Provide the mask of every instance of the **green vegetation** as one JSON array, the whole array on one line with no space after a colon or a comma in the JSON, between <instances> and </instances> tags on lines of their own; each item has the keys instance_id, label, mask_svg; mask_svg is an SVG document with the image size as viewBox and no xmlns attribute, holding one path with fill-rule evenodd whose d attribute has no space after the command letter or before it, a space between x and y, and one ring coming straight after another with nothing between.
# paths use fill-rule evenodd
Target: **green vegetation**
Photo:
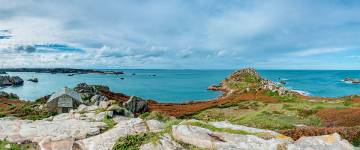
<instances>
[{"instance_id":1,"label":"green vegetation","mask_svg":"<svg viewBox=\"0 0 360 150\"><path fill-rule=\"evenodd\" d=\"M360 147L360 136L356 137L352 142L352 144L356 147Z\"/></svg>"},{"instance_id":2,"label":"green vegetation","mask_svg":"<svg viewBox=\"0 0 360 150\"><path fill-rule=\"evenodd\" d=\"M194 115L191 117L199 120L208 121L222 121L226 120L234 124L240 124L252 127L275 130L288 129L294 128L297 125L301 125L314 126L318 127L323 125L321 120L316 114L319 110L327 108L331 108L342 109L348 108L355 107L359 105L358 103L350 103L345 101L347 100L341 101L342 100L329 102L312 100L313 101L306 100L302 100L298 98L294 98L290 100L284 100L277 103L265 103L257 101L246 101L234 103L230 103L217 106L217 107L205 110Z\"/></svg>"},{"instance_id":3,"label":"green vegetation","mask_svg":"<svg viewBox=\"0 0 360 150\"><path fill-rule=\"evenodd\" d=\"M12 115L13 115L22 119L33 120L39 120L53 116L57 114L53 112L47 112L49 111L38 109L39 105L35 103L26 103L21 106L17 108L16 109Z\"/></svg>"},{"instance_id":4,"label":"green vegetation","mask_svg":"<svg viewBox=\"0 0 360 150\"><path fill-rule=\"evenodd\" d=\"M1 141L0 139L0 150L25 150L30 148L30 145L22 145L11 143L7 141Z\"/></svg>"},{"instance_id":5,"label":"green vegetation","mask_svg":"<svg viewBox=\"0 0 360 150\"><path fill-rule=\"evenodd\" d=\"M290 102L298 100L297 96L293 94L289 94L281 95L276 91L267 90L266 93L266 95L276 98L282 102Z\"/></svg>"},{"instance_id":6,"label":"green vegetation","mask_svg":"<svg viewBox=\"0 0 360 150\"><path fill-rule=\"evenodd\" d=\"M117 141L117 142L113 148L113 150L139 150L141 145L154 141L156 141L156 139L159 139L159 135L156 133L139 133L141 134L133 135L128 135L124 137L119 138Z\"/></svg>"},{"instance_id":7,"label":"green vegetation","mask_svg":"<svg viewBox=\"0 0 360 150\"><path fill-rule=\"evenodd\" d=\"M103 119L103 121L106 125L107 124L109 129L114 127L116 124L116 122L110 117L106 115Z\"/></svg>"},{"instance_id":8,"label":"green vegetation","mask_svg":"<svg viewBox=\"0 0 360 150\"><path fill-rule=\"evenodd\" d=\"M237 134L245 135L254 134L246 131L239 130L235 130L228 128L218 128L212 125L201 122L196 121L194 122L190 122L189 125L201 127L201 128L205 128L215 132L224 132L226 133Z\"/></svg>"},{"instance_id":9,"label":"green vegetation","mask_svg":"<svg viewBox=\"0 0 360 150\"><path fill-rule=\"evenodd\" d=\"M171 117L167 115L160 112L158 112L154 111L150 113L148 112L144 113L140 115L140 118L147 120L153 119L158 120L163 122L167 122L167 121L171 120Z\"/></svg>"}]
</instances>

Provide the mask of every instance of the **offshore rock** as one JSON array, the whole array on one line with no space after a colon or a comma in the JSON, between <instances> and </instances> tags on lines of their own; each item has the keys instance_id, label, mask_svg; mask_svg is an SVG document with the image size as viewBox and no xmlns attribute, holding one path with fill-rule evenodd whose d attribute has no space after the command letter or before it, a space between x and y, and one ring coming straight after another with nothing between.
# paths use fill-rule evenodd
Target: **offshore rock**
<instances>
[{"instance_id":1,"label":"offshore rock","mask_svg":"<svg viewBox=\"0 0 360 150\"><path fill-rule=\"evenodd\" d=\"M17 76L0 76L0 86L9 86L18 85L22 85L24 82L24 80Z\"/></svg>"},{"instance_id":2,"label":"offshore rock","mask_svg":"<svg viewBox=\"0 0 360 150\"><path fill-rule=\"evenodd\" d=\"M16 94L12 93L8 93L3 91L0 91L0 98L15 99L19 99L19 98Z\"/></svg>"},{"instance_id":3,"label":"offshore rock","mask_svg":"<svg viewBox=\"0 0 360 150\"><path fill-rule=\"evenodd\" d=\"M149 111L149 107L147 101L144 100L138 97L134 96L132 96L128 101L123 104L126 109L135 114L141 113Z\"/></svg>"}]
</instances>

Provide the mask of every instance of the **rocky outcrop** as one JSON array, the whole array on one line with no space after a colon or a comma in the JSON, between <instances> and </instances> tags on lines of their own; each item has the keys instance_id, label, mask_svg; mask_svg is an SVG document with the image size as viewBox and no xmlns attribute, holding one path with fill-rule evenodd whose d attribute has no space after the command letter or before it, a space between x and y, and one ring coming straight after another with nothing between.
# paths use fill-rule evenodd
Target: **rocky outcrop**
<instances>
[{"instance_id":1,"label":"rocky outcrop","mask_svg":"<svg viewBox=\"0 0 360 150\"><path fill-rule=\"evenodd\" d=\"M132 96L128 101L123 104L126 109L135 114L137 114L149 111L149 109L147 101L135 96Z\"/></svg>"},{"instance_id":2,"label":"rocky outcrop","mask_svg":"<svg viewBox=\"0 0 360 150\"><path fill-rule=\"evenodd\" d=\"M176 125L178 126L173 126L172 130L172 134L175 139L195 146L200 148L211 149L247 149L258 150L271 149L276 150L280 147L289 143L287 139L286 140L273 138L269 139L265 139L258 137L254 135L249 135L233 134L221 132L214 132L208 129L203 128L195 126L187 125Z\"/></svg>"},{"instance_id":3,"label":"rocky outcrop","mask_svg":"<svg viewBox=\"0 0 360 150\"><path fill-rule=\"evenodd\" d=\"M343 80L346 82L354 84L360 84L360 80L359 79L355 79L347 77Z\"/></svg>"},{"instance_id":4,"label":"rocky outcrop","mask_svg":"<svg viewBox=\"0 0 360 150\"><path fill-rule=\"evenodd\" d=\"M335 150L339 149L346 150L351 150L355 148L347 141L343 139L337 134L309 137L303 137L296 141L295 142L290 138L276 132L269 130L260 129L254 128L238 125L234 125L227 122L212 122L208 124L220 129L226 129L230 133L224 132L215 132L205 128L196 126L189 125L185 123L178 125L174 125L172 128L172 136L175 140L190 144L196 147L207 149L240 149L263 150L298 150L309 149L313 150L317 149L322 150ZM230 129L233 130L244 131L244 134L234 134L229 131Z\"/></svg>"},{"instance_id":5,"label":"rocky outcrop","mask_svg":"<svg viewBox=\"0 0 360 150\"><path fill-rule=\"evenodd\" d=\"M300 150L309 149L330 150L353 150L354 148L349 142L343 139L341 139L340 135L336 133L329 135L318 136L310 137L303 137L298 140L292 144L288 145L288 149L291 150Z\"/></svg>"},{"instance_id":6,"label":"rocky outcrop","mask_svg":"<svg viewBox=\"0 0 360 150\"><path fill-rule=\"evenodd\" d=\"M28 79L28 81L36 83L38 82L38 78L31 78L33 79Z\"/></svg>"},{"instance_id":7,"label":"rocky outcrop","mask_svg":"<svg viewBox=\"0 0 360 150\"><path fill-rule=\"evenodd\" d=\"M15 76L0 76L0 86L7 86L22 85L24 83L23 79L19 78L21 77Z\"/></svg>"},{"instance_id":8,"label":"rocky outcrop","mask_svg":"<svg viewBox=\"0 0 360 150\"><path fill-rule=\"evenodd\" d=\"M151 142L143 145L140 147L140 150L186 150L181 145L174 141L170 135L168 134L164 134L159 140L159 141L155 143Z\"/></svg>"},{"instance_id":9,"label":"rocky outcrop","mask_svg":"<svg viewBox=\"0 0 360 150\"><path fill-rule=\"evenodd\" d=\"M147 120L146 123L148 128L150 132L158 132L162 131L165 127L165 124L164 123L157 120L151 119L153 120Z\"/></svg>"},{"instance_id":10,"label":"rocky outcrop","mask_svg":"<svg viewBox=\"0 0 360 150\"><path fill-rule=\"evenodd\" d=\"M109 87L105 86L95 85L89 85L85 83L80 83L73 89L80 94L83 100L91 100L93 97L93 96L97 95L99 95L95 97L94 98L93 101L98 100L105 99L101 97L102 95L100 91L98 90L104 90L109 91Z\"/></svg>"},{"instance_id":11,"label":"rocky outcrop","mask_svg":"<svg viewBox=\"0 0 360 150\"><path fill-rule=\"evenodd\" d=\"M6 140L10 142L19 143L33 142L36 143L49 143L43 141L59 141L72 139L73 140L87 138L85 137L96 135L100 133L100 130L104 129L108 126L104 123L100 122L90 122L81 120L71 119L67 120L51 121L40 120L36 121L20 120L0 119L0 140Z\"/></svg>"},{"instance_id":12,"label":"rocky outcrop","mask_svg":"<svg viewBox=\"0 0 360 150\"><path fill-rule=\"evenodd\" d=\"M19 99L19 98L16 94L12 93L8 93L3 91L0 91L0 98L15 99Z\"/></svg>"},{"instance_id":13,"label":"rocky outcrop","mask_svg":"<svg viewBox=\"0 0 360 150\"><path fill-rule=\"evenodd\" d=\"M146 125L142 119L136 118L132 119L128 119L124 118L124 119L120 120L115 127L109 130L102 134L85 139L81 140L75 142L75 147L82 150L110 150L115 144L118 138L131 134L136 134L144 132L148 132L147 131Z\"/></svg>"}]
</instances>

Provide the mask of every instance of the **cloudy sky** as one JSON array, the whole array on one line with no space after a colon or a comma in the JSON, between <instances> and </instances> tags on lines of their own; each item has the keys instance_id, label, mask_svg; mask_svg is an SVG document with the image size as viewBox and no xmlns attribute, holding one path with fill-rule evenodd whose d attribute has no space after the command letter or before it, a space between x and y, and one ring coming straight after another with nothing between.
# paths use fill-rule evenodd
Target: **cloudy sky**
<instances>
[{"instance_id":1,"label":"cloudy sky","mask_svg":"<svg viewBox=\"0 0 360 150\"><path fill-rule=\"evenodd\" d=\"M109 0L103 1L93 0L0 0L0 67L62 67L85 68L156 68L179 69L233 69L248 66L264 69L360 69L360 1L340 0L248 0L120 0Z\"/></svg>"}]
</instances>

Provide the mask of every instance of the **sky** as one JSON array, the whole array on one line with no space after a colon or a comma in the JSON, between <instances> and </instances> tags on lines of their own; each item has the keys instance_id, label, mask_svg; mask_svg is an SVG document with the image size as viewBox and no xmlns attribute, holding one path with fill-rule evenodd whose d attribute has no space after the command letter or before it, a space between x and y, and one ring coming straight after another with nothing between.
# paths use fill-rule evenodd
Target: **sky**
<instances>
[{"instance_id":1,"label":"sky","mask_svg":"<svg viewBox=\"0 0 360 150\"><path fill-rule=\"evenodd\" d=\"M0 67L56 67L118 69L232 69L247 67L253 67L261 69L360 69L360 1L354 0L225 0L104 0L0 0Z\"/></svg>"}]
</instances>

